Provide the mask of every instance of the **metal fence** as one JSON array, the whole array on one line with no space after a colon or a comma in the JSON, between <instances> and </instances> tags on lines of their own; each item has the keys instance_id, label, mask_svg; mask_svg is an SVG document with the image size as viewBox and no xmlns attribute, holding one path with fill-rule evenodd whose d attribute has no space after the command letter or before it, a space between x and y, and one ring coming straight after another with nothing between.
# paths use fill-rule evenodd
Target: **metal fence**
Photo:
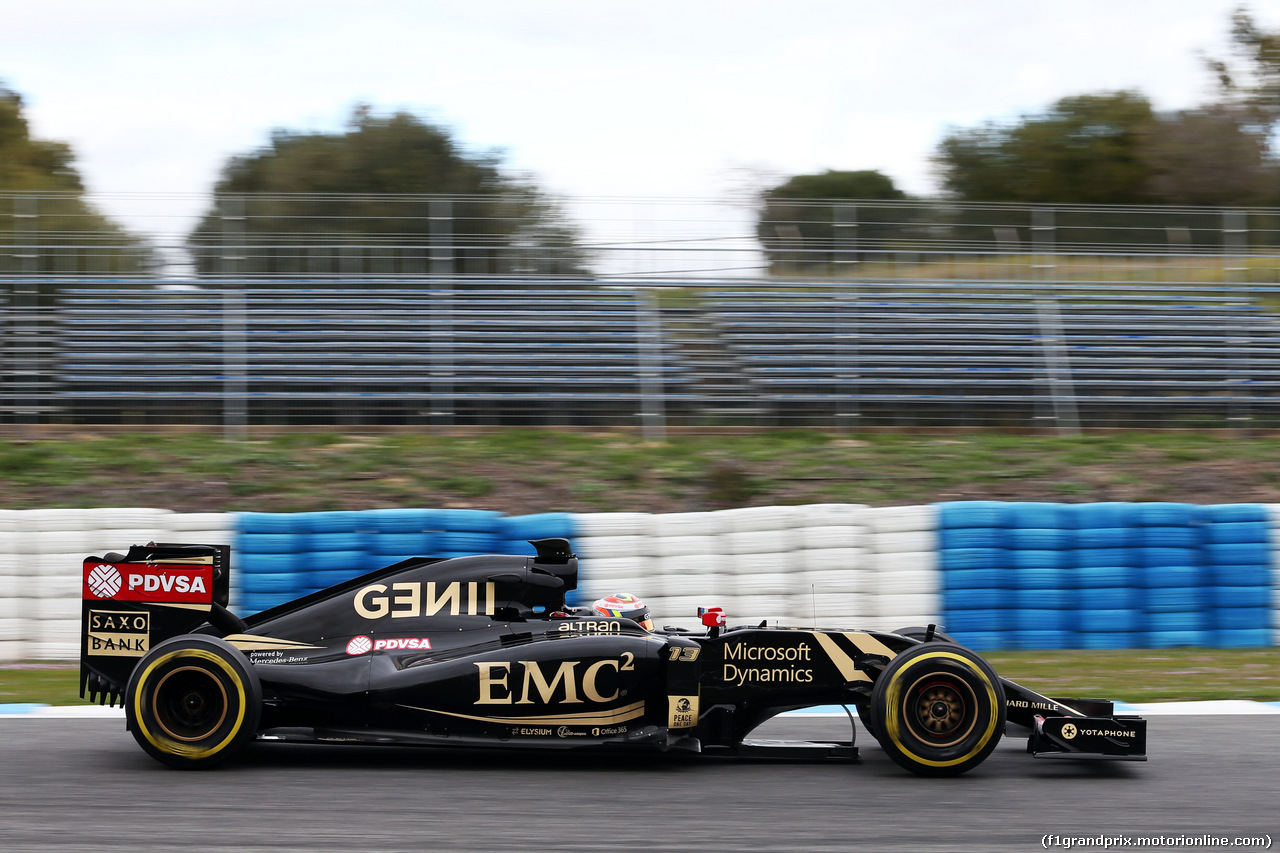
<instances>
[{"instance_id":1,"label":"metal fence","mask_svg":"<svg viewBox=\"0 0 1280 853\"><path fill-rule=\"evenodd\" d=\"M1228 279L1280 283L1280 209L1053 206L954 203L943 201L762 201L754 195L735 200L578 198L536 203L514 196L186 195L93 195L0 193L0 275L140 275L197 280L222 276L274 278L547 278L769 278L900 280L954 279L1204 282Z\"/></svg>"},{"instance_id":2,"label":"metal fence","mask_svg":"<svg viewBox=\"0 0 1280 853\"><path fill-rule=\"evenodd\" d=\"M511 425L629 428L660 438L668 429L814 427L833 430L995 428L1067 433L1100 428L1220 428L1263 431L1280 427L1280 345L1274 307L1280 294L1280 211L949 205L941 202L773 203L769 207L675 200L572 200L549 212L516 199L405 197L130 197L126 228L98 212L113 200L0 194L1 427L22 433L85 425L216 427L238 437L257 429L313 427L452 430Z\"/></svg>"}]
</instances>

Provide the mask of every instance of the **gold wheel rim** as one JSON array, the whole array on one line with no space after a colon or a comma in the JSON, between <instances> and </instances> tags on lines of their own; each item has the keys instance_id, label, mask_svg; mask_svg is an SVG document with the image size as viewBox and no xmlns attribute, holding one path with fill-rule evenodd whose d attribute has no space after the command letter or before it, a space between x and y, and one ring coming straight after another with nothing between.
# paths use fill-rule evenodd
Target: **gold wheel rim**
<instances>
[{"instance_id":1,"label":"gold wheel rim","mask_svg":"<svg viewBox=\"0 0 1280 853\"><path fill-rule=\"evenodd\" d=\"M152 715L158 727L168 736L178 741L190 743L202 740L217 732L227 719L228 703L227 692L222 682L206 669L196 666L182 666L169 671L160 680L152 693L151 702ZM159 703L159 699L168 680L181 673L193 673L202 676L204 680L217 686L220 711L217 715L216 720L201 733L194 735L183 735L174 730L172 715L169 711L162 712ZM183 696L184 703L197 700L206 701L193 690L188 690Z\"/></svg>"}]
</instances>

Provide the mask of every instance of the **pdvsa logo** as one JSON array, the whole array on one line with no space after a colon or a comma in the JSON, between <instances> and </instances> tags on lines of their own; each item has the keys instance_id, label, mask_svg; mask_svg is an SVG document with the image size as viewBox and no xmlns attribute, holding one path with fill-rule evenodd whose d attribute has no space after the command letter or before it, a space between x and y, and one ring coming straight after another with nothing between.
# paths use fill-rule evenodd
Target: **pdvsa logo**
<instances>
[{"instance_id":1,"label":"pdvsa logo","mask_svg":"<svg viewBox=\"0 0 1280 853\"><path fill-rule=\"evenodd\" d=\"M83 578L84 582L83 599L111 599L122 601L207 604L212 600L212 568L184 566L125 564L121 566L104 563L93 565L85 564Z\"/></svg>"},{"instance_id":2,"label":"pdvsa logo","mask_svg":"<svg viewBox=\"0 0 1280 853\"><path fill-rule=\"evenodd\" d=\"M348 655L361 655L373 651L398 651L427 650L431 649L431 641L427 638L383 638L375 641L368 637L362 635L354 638L347 644L346 651Z\"/></svg>"},{"instance_id":3,"label":"pdvsa logo","mask_svg":"<svg viewBox=\"0 0 1280 853\"><path fill-rule=\"evenodd\" d=\"M91 569L86 579L86 583L91 593L99 598L110 598L114 596L120 591L122 584L122 578L118 570L112 565L100 564Z\"/></svg>"}]
</instances>

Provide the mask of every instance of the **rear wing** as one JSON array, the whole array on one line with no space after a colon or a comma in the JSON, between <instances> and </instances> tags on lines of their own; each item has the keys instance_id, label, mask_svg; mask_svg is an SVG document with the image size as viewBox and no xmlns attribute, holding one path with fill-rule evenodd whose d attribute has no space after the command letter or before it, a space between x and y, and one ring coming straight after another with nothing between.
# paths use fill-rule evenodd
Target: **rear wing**
<instances>
[{"instance_id":1,"label":"rear wing","mask_svg":"<svg viewBox=\"0 0 1280 853\"><path fill-rule=\"evenodd\" d=\"M228 615L230 547L226 545L176 545L152 543L144 546L132 546L126 554L110 553L86 558L83 564L80 696L112 705L119 703L134 667L153 645L174 636L188 633L211 620L219 621Z\"/></svg>"}]
</instances>

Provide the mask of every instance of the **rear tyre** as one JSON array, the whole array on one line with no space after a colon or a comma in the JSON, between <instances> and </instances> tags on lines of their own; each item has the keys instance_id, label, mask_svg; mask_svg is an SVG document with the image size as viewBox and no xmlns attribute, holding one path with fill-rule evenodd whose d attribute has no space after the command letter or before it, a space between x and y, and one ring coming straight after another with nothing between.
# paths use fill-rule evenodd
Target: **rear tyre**
<instances>
[{"instance_id":1,"label":"rear tyre","mask_svg":"<svg viewBox=\"0 0 1280 853\"><path fill-rule=\"evenodd\" d=\"M175 768L193 769L211 766L228 758L254 736L262 713L262 689L256 673L241 652L220 638L186 634L166 641L151 649L135 667L126 690L126 716L129 729L141 747L155 759Z\"/></svg>"},{"instance_id":2,"label":"rear tyre","mask_svg":"<svg viewBox=\"0 0 1280 853\"><path fill-rule=\"evenodd\" d=\"M1005 726L1005 700L1000 681L988 664L979 655L964 647L950 644L928 643L907 649L893 658L875 683L869 710L871 729L890 758L906 769L924 776L953 776L966 772L984 761L997 746Z\"/></svg>"}]
</instances>

